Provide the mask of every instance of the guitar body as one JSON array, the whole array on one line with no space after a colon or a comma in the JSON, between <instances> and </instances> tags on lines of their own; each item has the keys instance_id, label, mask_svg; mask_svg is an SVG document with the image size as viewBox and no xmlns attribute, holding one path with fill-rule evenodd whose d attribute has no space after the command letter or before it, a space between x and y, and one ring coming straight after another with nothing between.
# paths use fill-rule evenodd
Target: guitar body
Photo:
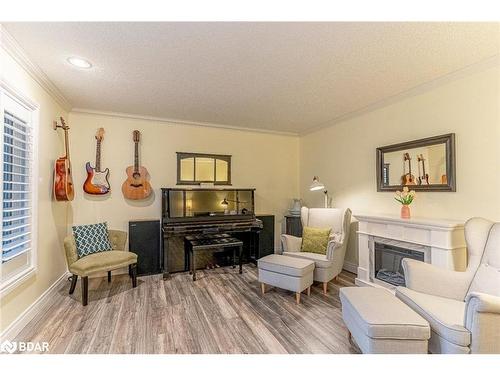
<instances>
[{"instance_id":1,"label":"guitar body","mask_svg":"<svg viewBox=\"0 0 500 375\"><path fill-rule=\"evenodd\" d=\"M426 184L429 185L429 176L427 173L422 177L424 177L423 180L423 182L424 180Z\"/></svg>"},{"instance_id":2,"label":"guitar body","mask_svg":"<svg viewBox=\"0 0 500 375\"><path fill-rule=\"evenodd\" d=\"M71 172L71 164L69 160L65 157L61 157L56 160L54 170L54 196L57 201L72 201L74 198L74 189L72 177Z\"/></svg>"},{"instance_id":3,"label":"guitar body","mask_svg":"<svg viewBox=\"0 0 500 375\"><path fill-rule=\"evenodd\" d=\"M147 198L151 195L152 189L149 180L150 176L146 168L141 166L137 168L137 172L134 172L135 169L134 166L129 166L126 170L127 178L124 182L122 186L122 191L125 198L133 200L139 200Z\"/></svg>"},{"instance_id":4,"label":"guitar body","mask_svg":"<svg viewBox=\"0 0 500 375\"><path fill-rule=\"evenodd\" d=\"M107 168L103 171L96 171L96 169L91 167L90 162L87 162L86 165L87 177L83 185L83 189L86 193L94 195L102 195L106 194L110 191L109 174L109 169Z\"/></svg>"},{"instance_id":5,"label":"guitar body","mask_svg":"<svg viewBox=\"0 0 500 375\"><path fill-rule=\"evenodd\" d=\"M413 175L408 173L409 174L405 174L407 175L402 176L402 185L416 185L416 181L414 176Z\"/></svg>"}]
</instances>

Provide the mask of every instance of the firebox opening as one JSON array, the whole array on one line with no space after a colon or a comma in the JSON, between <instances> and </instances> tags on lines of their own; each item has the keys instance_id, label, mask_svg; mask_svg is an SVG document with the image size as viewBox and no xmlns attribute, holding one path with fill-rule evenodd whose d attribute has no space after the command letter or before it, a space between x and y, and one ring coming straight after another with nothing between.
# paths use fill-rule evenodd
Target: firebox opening
<instances>
[{"instance_id":1,"label":"firebox opening","mask_svg":"<svg viewBox=\"0 0 500 375\"><path fill-rule=\"evenodd\" d=\"M404 272L402 266L402 258L409 258L421 261L424 261L424 253L420 251L417 251L378 242L375 242L374 246L375 250L374 252L375 264L374 274L375 278L390 284L397 286L405 286Z\"/></svg>"}]
</instances>

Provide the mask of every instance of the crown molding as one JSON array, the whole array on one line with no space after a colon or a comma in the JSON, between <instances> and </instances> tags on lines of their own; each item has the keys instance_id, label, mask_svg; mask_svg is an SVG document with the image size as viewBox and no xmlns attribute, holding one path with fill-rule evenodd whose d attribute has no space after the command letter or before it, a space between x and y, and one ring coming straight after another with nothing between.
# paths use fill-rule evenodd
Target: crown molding
<instances>
[{"instance_id":1,"label":"crown molding","mask_svg":"<svg viewBox=\"0 0 500 375\"><path fill-rule=\"evenodd\" d=\"M378 101L360 109L350 112L325 122L299 133L299 136L303 136L343 122L391 105L408 98L419 95L454 81L471 75L500 65L500 55L497 54L473 64L434 79Z\"/></svg>"},{"instance_id":2,"label":"crown molding","mask_svg":"<svg viewBox=\"0 0 500 375\"><path fill-rule=\"evenodd\" d=\"M72 107L71 104L57 87L42 70L39 66L33 63L18 43L7 31L0 23L0 45L37 83L66 111L70 111Z\"/></svg>"},{"instance_id":3,"label":"crown molding","mask_svg":"<svg viewBox=\"0 0 500 375\"><path fill-rule=\"evenodd\" d=\"M173 125L183 125L201 127L208 127L248 132L261 133L294 137L298 137L298 133L265 129L234 126L207 122L203 122L191 121L150 116L118 112L114 112L95 110L83 108L72 108L71 113L77 113L103 116L121 118L141 120L166 123Z\"/></svg>"}]
</instances>

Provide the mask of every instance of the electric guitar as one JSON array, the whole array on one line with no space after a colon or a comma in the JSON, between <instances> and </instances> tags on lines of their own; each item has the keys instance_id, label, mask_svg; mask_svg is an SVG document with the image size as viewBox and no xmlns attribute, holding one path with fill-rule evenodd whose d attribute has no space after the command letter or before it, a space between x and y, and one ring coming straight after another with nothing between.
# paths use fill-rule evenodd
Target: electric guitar
<instances>
[{"instance_id":1,"label":"electric guitar","mask_svg":"<svg viewBox=\"0 0 500 375\"><path fill-rule=\"evenodd\" d=\"M403 165L404 173L402 177L401 176L402 185L416 185L415 178L413 174L412 176L411 165L411 159L409 153L404 153L403 158ZM406 160L408 163L409 171L407 174L406 171Z\"/></svg>"},{"instance_id":2,"label":"electric guitar","mask_svg":"<svg viewBox=\"0 0 500 375\"><path fill-rule=\"evenodd\" d=\"M58 158L55 163L54 170L54 183L53 190L56 201L72 201L74 198L74 188L71 170L72 170L71 166L69 148L69 141L68 134L69 126L67 126L64 119L60 116L61 126L54 120L53 127L55 131L59 128L64 129L65 141L65 155Z\"/></svg>"},{"instance_id":3,"label":"electric guitar","mask_svg":"<svg viewBox=\"0 0 500 375\"><path fill-rule=\"evenodd\" d=\"M425 180L425 182L428 186L429 184L429 175L426 173L425 168L425 160L423 156L423 154L421 154L417 156L417 159L419 163L419 170L420 172L420 162L422 166L422 172L421 176L420 173L419 171L418 183L420 185L422 185Z\"/></svg>"},{"instance_id":4,"label":"electric guitar","mask_svg":"<svg viewBox=\"0 0 500 375\"><path fill-rule=\"evenodd\" d=\"M103 171L101 171L101 143L103 139L104 135L104 128L99 128L95 136L96 140L96 157L95 168L92 167L89 161L86 164L87 177L83 185L83 189L86 193L94 195L102 195L106 194L110 191L109 174L109 169L107 168Z\"/></svg>"},{"instance_id":5,"label":"electric guitar","mask_svg":"<svg viewBox=\"0 0 500 375\"><path fill-rule=\"evenodd\" d=\"M146 168L139 165L138 147L140 139L140 132L137 130L133 130L133 139L135 146L134 161L134 165L126 168L127 179L125 181L122 186L122 191L125 198L133 200L138 200L148 198L152 192L152 189L149 180L150 176Z\"/></svg>"}]
</instances>

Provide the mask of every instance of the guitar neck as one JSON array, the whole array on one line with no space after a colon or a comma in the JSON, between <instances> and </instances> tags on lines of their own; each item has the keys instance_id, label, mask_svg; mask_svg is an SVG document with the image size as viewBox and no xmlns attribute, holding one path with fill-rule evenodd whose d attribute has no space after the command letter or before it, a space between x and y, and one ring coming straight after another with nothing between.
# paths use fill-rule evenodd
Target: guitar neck
<instances>
[{"instance_id":1,"label":"guitar neck","mask_svg":"<svg viewBox=\"0 0 500 375\"><path fill-rule=\"evenodd\" d=\"M101 170L100 164L101 156L101 141L99 140L97 140L96 147L96 160L95 167L96 171L100 172Z\"/></svg>"},{"instance_id":2,"label":"guitar neck","mask_svg":"<svg viewBox=\"0 0 500 375\"><path fill-rule=\"evenodd\" d=\"M68 161L70 159L69 144L68 129L66 128L64 128L65 140L65 156Z\"/></svg>"},{"instance_id":3,"label":"guitar neck","mask_svg":"<svg viewBox=\"0 0 500 375\"><path fill-rule=\"evenodd\" d=\"M139 163L138 146L138 142L135 142L134 162L134 172L136 172L136 174L139 170Z\"/></svg>"}]
</instances>

